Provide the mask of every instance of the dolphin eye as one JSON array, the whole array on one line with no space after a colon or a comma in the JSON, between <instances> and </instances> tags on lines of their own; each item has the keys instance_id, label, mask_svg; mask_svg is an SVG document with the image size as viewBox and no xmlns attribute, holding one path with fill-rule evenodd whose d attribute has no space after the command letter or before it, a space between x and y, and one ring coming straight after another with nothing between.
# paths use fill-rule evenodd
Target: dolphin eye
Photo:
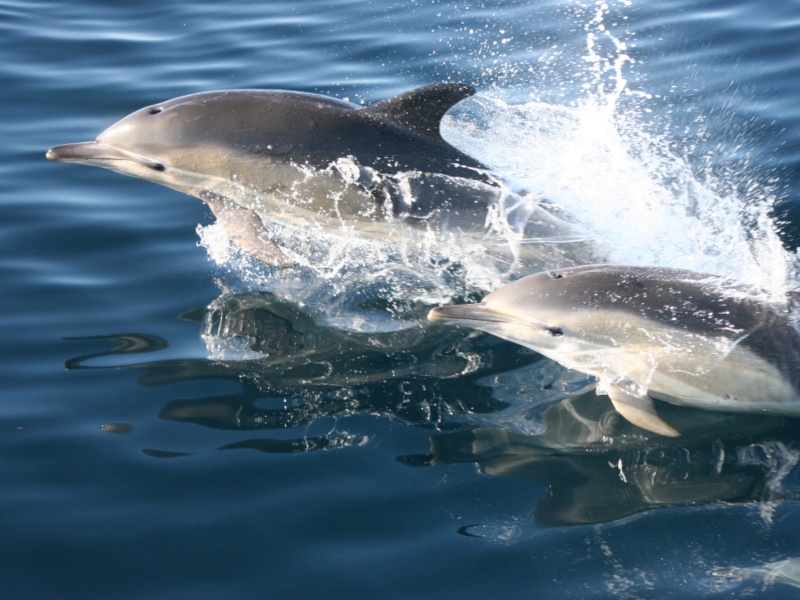
<instances>
[{"instance_id":1,"label":"dolphin eye","mask_svg":"<svg viewBox=\"0 0 800 600\"><path fill-rule=\"evenodd\" d=\"M162 112L163 109L159 107L154 107L150 109L149 113L150 115L154 115L159 113Z\"/></svg>"},{"instance_id":2,"label":"dolphin eye","mask_svg":"<svg viewBox=\"0 0 800 600\"><path fill-rule=\"evenodd\" d=\"M560 337L564 335L563 329L559 327L548 327L546 330L549 335L553 337Z\"/></svg>"},{"instance_id":3,"label":"dolphin eye","mask_svg":"<svg viewBox=\"0 0 800 600\"><path fill-rule=\"evenodd\" d=\"M562 273L555 271L550 271L549 270L548 275L551 279L560 279L564 277L563 273Z\"/></svg>"},{"instance_id":4,"label":"dolphin eye","mask_svg":"<svg viewBox=\"0 0 800 600\"><path fill-rule=\"evenodd\" d=\"M158 163L150 163L146 166L153 170L162 172L166 170L166 168L164 164Z\"/></svg>"}]
</instances>

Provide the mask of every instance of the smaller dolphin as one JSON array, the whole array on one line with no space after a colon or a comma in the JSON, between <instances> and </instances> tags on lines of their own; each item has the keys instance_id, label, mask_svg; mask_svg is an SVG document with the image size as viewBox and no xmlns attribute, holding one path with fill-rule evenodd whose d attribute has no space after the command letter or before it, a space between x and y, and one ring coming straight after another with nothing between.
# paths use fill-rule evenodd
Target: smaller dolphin
<instances>
[{"instance_id":1,"label":"smaller dolphin","mask_svg":"<svg viewBox=\"0 0 800 600\"><path fill-rule=\"evenodd\" d=\"M564 366L597 377L597 391L608 395L617 411L630 422L646 430L673 437L681 434L658 416L651 397L677 404L722 411L758 412L800 416L800 336L789 320L789 308L756 301L751 290L723 277L676 269L604 265L594 265L540 272L509 284L486 296L480 304L453 305L434 308L427 317L434 322L450 322L488 332L534 350Z\"/></svg>"}]
</instances>

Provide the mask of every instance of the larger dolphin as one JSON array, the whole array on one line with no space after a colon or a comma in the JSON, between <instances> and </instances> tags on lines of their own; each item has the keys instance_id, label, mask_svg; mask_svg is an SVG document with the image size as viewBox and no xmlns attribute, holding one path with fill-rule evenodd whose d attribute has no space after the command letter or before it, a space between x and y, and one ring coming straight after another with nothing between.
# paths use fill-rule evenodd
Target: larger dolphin
<instances>
[{"instance_id":1,"label":"larger dolphin","mask_svg":"<svg viewBox=\"0 0 800 600\"><path fill-rule=\"evenodd\" d=\"M597 377L599 393L607 393L619 414L642 428L671 437L680 434L658 416L650 396L673 403L714 410L759 412L800 416L800 336L790 321L789 307L757 301L749 290L725 278L677 269L603 265L594 265L548 271L531 275L509 284L486 296L481 303L438 307L428 314L432 321L452 322L482 330L532 349L572 369Z\"/></svg>"},{"instance_id":2,"label":"larger dolphin","mask_svg":"<svg viewBox=\"0 0 800 600\"><path fill-rule=\"evenodd\" d=\"M101 133L95 141L52 147L47 153L47 159L93 165L159 183L205 200L231 239L246 253L273 266L290 266L295 262L268 238L264 228L266 219L297 225L353 226L360 234L387 236L387 224L399 220L429 227L443 227L483 234L488 219L505 197L500 186L481 163L448 144L439 134L440 120L451 107L476 91L467 85L445 83L423 87L362 108L355 104L315 94L270 90L237 90L206 92L185 96L137 110ZM507 211L500 205L504 225L523 232L527 223L537 223L535 235L561 237L573 231L557 216L535 204L524 203Z\"/></svg>"}]
</instances>

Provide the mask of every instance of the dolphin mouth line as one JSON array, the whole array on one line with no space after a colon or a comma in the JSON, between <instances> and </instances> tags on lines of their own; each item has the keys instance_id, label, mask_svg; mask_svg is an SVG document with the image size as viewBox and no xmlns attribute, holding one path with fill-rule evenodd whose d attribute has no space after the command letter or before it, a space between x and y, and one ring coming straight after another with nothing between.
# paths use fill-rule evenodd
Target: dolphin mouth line
<instances>
[{"instance_id":1,"label":"dolphin mouth line","mask_svg":"<svg viewBox=\"0 0 800 600\"><path fill-rule=\"evenodd\" d=\"M498 311L492 309L481 303L475 304L466 304L442 306L431 309L428 315L428 319L432 322L465 321L491 323L517 323L521 325L532 325L532 323L523 322L511 315Z\"/></svg>"},{"instance_id":2,"label":"dolphin mouth line","mask_svg":"<svg viewBox=\"0 0 800 600\"><path fill-rule=\"evenodd\" d=\"M96 141L90 141L56 146L48 150L46 154L47 159L60 162L75 162L96 165L112 162L126 161L146 165L152 164L152 162L140 157Z\"/></svg>"},{"instance_id":3,"label":"dolphin mouth line","mask_svg":"<svg viewBox=\"0 0 800 600\"><path fill-rule=\"evenodd\" d=\"M497 324L523 327L539 331L546 331L552 337L560 337L564 335L563 329L543 321L539 321L532 318L521 318L515 314L491 308L482 303L472 304L448 305L435 307L429 311L427 317L430 322L435 323L462 324L466 326L481 329L480 324ZM538 347L528 345L531 349L541 352Z\"/></svg>"}]
</instances>

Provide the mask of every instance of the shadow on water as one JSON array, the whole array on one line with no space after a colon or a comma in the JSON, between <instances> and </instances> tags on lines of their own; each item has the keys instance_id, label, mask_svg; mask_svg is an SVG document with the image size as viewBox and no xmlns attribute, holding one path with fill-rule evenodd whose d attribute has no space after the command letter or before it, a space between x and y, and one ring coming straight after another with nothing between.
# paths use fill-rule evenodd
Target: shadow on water
<instances>
[{"instance_id":1,"label":"shadow on water","mask_svg":"<svg viewBox=\"0 0 800 600\"><path fill-rule=\"evenodd\" d=\"M477 463L485 475L531 480L548 490L534 510L533 521L542 527L610 522L654 508L724 502L731 503L770 502L798 498L797 491L785 484L800 458L796 419L702 411L661 403L658 411L684 434L674 440L638 429L616 414L607 398L569 388L541 413L538 435L525 435L505 427L510 402L498 397L497 387L486 382L500 374L515 382L551 363L494 338L446 328L421 328L371 334L346 332L316 325L309 317L265 292L223 294L205 309L186 312L182 318L199 322L211 358L157 360L109 367L92 365L96 360L158 352L168 347L165 339L143 334L122 334L83 339L115 343L114 347L69 359L67 370L120 368L141 371L140 385L155 386L215 378L237 382L240 390L233 394L169 400L158 414L163 419L217 429L259 432L304 427L320 419L365 414L378 415L411 425L443 432L431 436L431 453L398 457L406 466L442 466L457 463ZM366 437L334 431L318 437L303 436L290 439L256 436L221 446L220 450L251 449L278 455L361 445ZM148 449L144 453L160 459L184 455L175 451ZM531 387L517 392L526 405ZM542 395L552 394L550 383L540 384ZM504 428L492 427L502 420ZM461 533L472 535L466 526Z\"/></svg>"}]
</instances>

